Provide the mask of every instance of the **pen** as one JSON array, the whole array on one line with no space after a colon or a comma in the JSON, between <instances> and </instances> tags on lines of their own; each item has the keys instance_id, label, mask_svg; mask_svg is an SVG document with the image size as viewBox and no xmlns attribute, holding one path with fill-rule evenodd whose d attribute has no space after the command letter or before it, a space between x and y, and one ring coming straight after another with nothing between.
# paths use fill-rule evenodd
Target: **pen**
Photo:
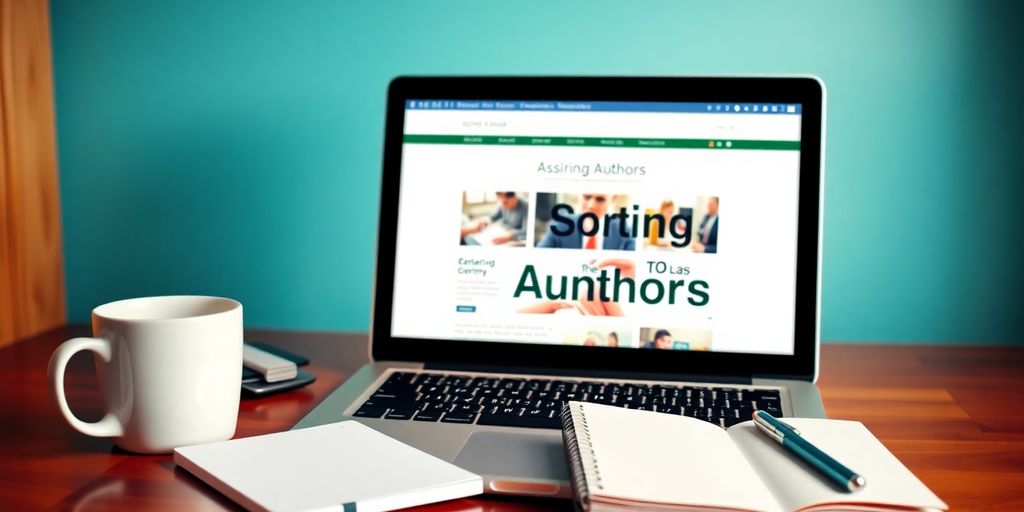
<instances>
[{"instance_id":1,"label":"pen","mask_svg":"<svg viewBox=\"0 0 1024 512\"><path fill-rule=\"evenodd\" d=\"M777 419L765 411L758 410L753 413L753 422L758 428L818 471L841 488L849 492L857 491L866 485L866 478L840 463L800 436L799 431Z\"/></svg>"}]
</instances>

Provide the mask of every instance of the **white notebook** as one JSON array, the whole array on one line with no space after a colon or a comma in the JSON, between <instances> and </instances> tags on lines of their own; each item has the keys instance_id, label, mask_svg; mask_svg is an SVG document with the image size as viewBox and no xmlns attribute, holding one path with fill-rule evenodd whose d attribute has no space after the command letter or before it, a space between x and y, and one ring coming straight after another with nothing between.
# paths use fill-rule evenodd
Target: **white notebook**
<instances>
[{"instance_id":1,"label":"white notebook","mask_svg":"<svg viewBox=\"0 0 1024 512\"><path fill-rule=\"evenodd\" d=\"M890 453L861 423L852 421L784 418L787 423L798 429L807 440L866 478L867 486L853 494L837 490L749 422L740 423L726 430L694 418L587 403L571 402L563 417L565 441L578 503L584 511L641 509L759 511L769 512L835 510L878 511L945 510L949 508Z\"/></svg>"},{"instance_id":2,"label":"white notebook","mask_svg":"<svg viewBox=\"0 0 1024 512\"><path fill-rule=\"evenodd\" d=\"M479 494L483 492L482 478L354 421L343 422L260 436L179 448L174 450L174 462L249 510L285 511L327 509L348 512L377 512L409 507Z\"/></svg>"}]
</instances>

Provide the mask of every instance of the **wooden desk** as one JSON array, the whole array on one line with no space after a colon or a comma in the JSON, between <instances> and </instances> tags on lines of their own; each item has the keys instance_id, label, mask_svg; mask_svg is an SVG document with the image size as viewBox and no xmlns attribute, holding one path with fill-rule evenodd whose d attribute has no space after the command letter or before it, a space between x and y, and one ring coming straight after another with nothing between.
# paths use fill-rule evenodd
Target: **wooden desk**
<instances>
[{"instance_id":1,"label":"wooden desk","mask_svg":"<svg viewBox=\"0 0 1024 512\"><path fill-rule=\"evenodd\" d=\"M863 421L883 442L954 510L1024 510L1024 348L851 345L828 344L823 347L821 389L829 416ZM0 510L63 509L112 509L217 510L232 509L236 506L180 469L176 470L169 456L144 456L128 454L112 447L111 441L86 437L67 427L49 396L45 375L48 358L57 345L71 336L88 334L87 327L60 328L0 350ZM286 394L242 402L237 437L286 430L368 359L365 334L328 334L249 331L248 339L264 339L311 357L318 381L306 388ZM89 421L98 420L102 408L89 356L77 356L69 366L66 379L70 404L80 417ZM428 507L432 512L543 510L571 510L569 502L482 497Z\"/></svg>"}]
</instances>

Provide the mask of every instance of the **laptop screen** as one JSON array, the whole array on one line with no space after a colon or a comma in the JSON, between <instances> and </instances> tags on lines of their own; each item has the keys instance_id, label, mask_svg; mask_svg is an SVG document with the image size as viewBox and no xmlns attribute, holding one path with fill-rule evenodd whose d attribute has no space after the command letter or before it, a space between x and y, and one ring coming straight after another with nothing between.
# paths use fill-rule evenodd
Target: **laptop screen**
<instances>
[{"instance_id":1,"label":"laptop screen","mask_svg":"<svg viewBox=\"0 0 1024 512\"><path fill-rule=\"evenodd\" d=\"M619 348L793 355L795 334L798 190L800 163L801 104L466 100L422 98L405 101L391 325L391 336L406 338L613 347Z\"/></svg>"}]
</instances>

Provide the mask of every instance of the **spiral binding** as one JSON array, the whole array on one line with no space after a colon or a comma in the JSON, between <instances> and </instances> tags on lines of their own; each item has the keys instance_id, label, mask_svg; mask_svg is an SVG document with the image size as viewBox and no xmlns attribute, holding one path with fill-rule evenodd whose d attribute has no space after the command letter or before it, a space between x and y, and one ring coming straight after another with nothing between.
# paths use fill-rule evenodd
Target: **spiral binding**
<instances>
[{"instance_id":1,"label":"spiral binding","mask_svg":"<svg viewBox=\"0 0 1024 512\"><path fill-rule=\"evenodd\" d=\"M598 490L603 490L603 483L597 465L590 434L585 417L581 411L579 429L575 423L570 404L566 402L561 413L563 438L572 477L572 484L577 506L581 510L590 511L590 494L585 471L589 467L593 472L594 481Z\"/></svg>"}]
</instances>

